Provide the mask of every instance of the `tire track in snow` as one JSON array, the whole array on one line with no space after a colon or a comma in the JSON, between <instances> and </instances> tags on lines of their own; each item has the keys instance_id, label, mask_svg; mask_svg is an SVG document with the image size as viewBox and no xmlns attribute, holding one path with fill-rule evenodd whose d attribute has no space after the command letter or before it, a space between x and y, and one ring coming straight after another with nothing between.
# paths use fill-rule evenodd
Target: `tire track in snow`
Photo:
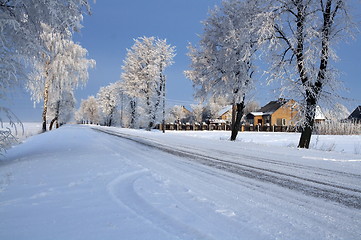
<instances>
[{"instance_id":1,"label":"tire track in snow","mask_svg":"<svg viewBox=\"0 0 361 240\"><path fill-rule=\"evenodd\" d=\"M95 129L94 130L133 141L142 145L160 150L164 152L197 162L207 166L235 174L248 178L264 182L273 184L314 197L326 199L324 200L335 202L351 208L361 209L361 191L358 189L350 188L338 185L298 176L277 171L230 161L189 151L171 148L168 146L138 138L133 136L107 130Z\"/></svg>"},{"instance_id":2,"label":"tire track in snow","mask_svg":"<svg viewBox=\"0 0 361 240\"><path fill-rule=\"evenodd\" d=\"M139 195L137 193L134 188L134 185L137 180L145 176L149 176L150 172L146 169L132 172L119 176L107 184L107 191L113 201L121 207L125 207L137 216L139 217L156 228L171 236L176 236L180 239L214 239L209 236L202 233L184 223L178 221L170 216L163 213L152 206Z\"/></svg>"}]
</instances>

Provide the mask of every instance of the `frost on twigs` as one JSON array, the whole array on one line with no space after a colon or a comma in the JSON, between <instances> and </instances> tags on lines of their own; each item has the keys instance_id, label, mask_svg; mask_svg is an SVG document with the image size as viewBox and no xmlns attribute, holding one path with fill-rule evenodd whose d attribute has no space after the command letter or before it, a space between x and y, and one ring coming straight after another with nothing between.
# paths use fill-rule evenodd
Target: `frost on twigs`
<instances>
[{"instance_id":1,"label":"frost on twigs","mask_svg":"<svg viewBox=\"0 0 361 240\"><path fill-rule=\"evenodd\" d=\"M245 101L253 87L253 80L252 76L255 71L254 60L256 52L258 48L256 32L253 28L255 16L258 11L257 4L253 4L249 1L241 1L229 0L222 2L222 6L210 11L210 15L203 23L204 27L204 31L200 38L199 47L189 45L189 51L188 55L191 60L190 70L185 71L185 76L192 81L195 92L195 96L203 102L206 101L210 102L220 97L224 98L229 104L233 105L232 118L232 131L231 140L235 140L240 126L240 122L244 113Z\"/></svg>"},{"instance_id":2,"label":"frost on twigs","mask_svg":"<svg viewBox=\"0 0 361 240\"><path fill-rule=\"evenodd\" d=\"M308 149L315 120L315 110L317 105L324 99L333 96L338 88L338 71L331 66L338 58L334 49L334 45L345 39L353 37L354 26L350 19L350 9L346 0L303 0L295 1L287 0L283 1L275 0L271 1L266 1L259 6L265 10L258 14L257 18L260 24L255 25L259 38L258 42L264 46L265 54L269 57L270 67L268 71L268 76L269 82L276 81L280 82L281 90L281 94L285 95L289 95L300 103L300 111L303 115L302 130L299 147ZM254 0L250 2L259 2Z\"/></svg>"},{"instance_id":3,"label":"frost on twigs","mask_svg":"<svg viewBox=\"0 0 361 240\"><path fill-rule=\"evenodd\" d=\"M8 147L9 147L17 142L17 138L14 135L14 131L16 135L17 134L19 130L19 126L21 129L23 133L24 131L23 126L19 119L7 108L1 107L0 108L0 154L4 153ZM4 117L5 119L2 118ZM6 123L5 121L6 118Z\"/></svg>"}]
</instances>

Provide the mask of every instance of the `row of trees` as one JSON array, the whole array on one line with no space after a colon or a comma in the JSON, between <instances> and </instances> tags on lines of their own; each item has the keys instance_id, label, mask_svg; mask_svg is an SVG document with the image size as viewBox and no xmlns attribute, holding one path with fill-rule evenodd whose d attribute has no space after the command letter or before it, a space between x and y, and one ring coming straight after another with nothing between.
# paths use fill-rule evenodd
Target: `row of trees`
<instances>
[{"instance_id":1,"label":"row of trees","mask_svg":"<svg viewBox=\"0 0 361 240\"><path fill-rule=\"evenodd\" d=\"M9 90L17 86L26 86L35 102L44 101L43 122L43 130L46 131L46 116L51 116L54 122L67 118L68 108L74 107L74 100L73 91L77 86L85 83L88 77L87 70L95 64L94 60L86 60L87 50L71 41L72 33L80 30L84 12L90 14L90 6L87 0L56 0L52 1L42 0L0 0L0 37L1 41L0 52L0 64L1 68L0 75L0 98L5 99ZM0 114L9 121L12 126L18 120L6 106L0 106ZM11 129L1 129L0 135L5 136L11 135ZM0 148L4 148L1 141Z\"/></svg>"},{"instance_id":2,"label":"row of trees","mask_svg":"<svg viewBox=\"0 0 361 240\"><path fill-rule=\"evenodd\" d=\"M299 124L302 128L302 132L298 147L308 149L314 124L316 106L323 100L331 98L337 86L337 71L331 67L331 61L338 59L332 46L341 40L352 36L353 25L350 18L350 11L345 0L272 0L268 1L250 0L241 1L237 0L225 0L220 7L216 7L204 22L204 30L198 47L189 46L189 55L191 59L191 69L185 72L186 76L193 81L197 96L201 101L220 96L227 97L229 102L233 105L232 135L230 139L235 141L243 113L247 94L253 87L253 74L258 59L267 60L269 68L266 72L268 77L268 83L279 80L281 87L281 96L291 97L298 100L300 104L300 120Z\"/></svg>"},{"instance_id":3,"label":"row of trees","mask_svg":"<svg viewBox=\"0 0 361 240\"><path fill-rule=\"evenodd\" d=\"M122 104L121 99L121 91L119 82L117 82L101 88L98 93L96 97L91 96L86 99L81 101L80 107L75 114L75 120L80 123L94 124L98 124L108 126L113 126L120 123L119 120L120 119L119 112L119 106Z\"/></svg>"},{"instance_id":4,"label":"row of trees","mask_svg":"<svg viewBox=\"0 0 361 240\"><path fill-rule=\"evenodd\" d=\"M167 109L166 120L167 123L171 123L178 122L186 123L188 122L192 124L195 123L199 123L206 122L212 119L216 119L220 117L219 115L224 113L229 108L223 106L228 104L225 99L217 99L213 101L209 101L204 104L190 104L191 110L192 111L188 111L184 106L180 105L176 105L171 108ZM245 104L244 115L257 110L260 108L259 103L255 101L250 101Z\"/></svg>"},{"instance_id":5,"label":"row of trees","mask_svg":"<svg viewBox=\"0 0 361 240\"><path fill-rule=\"evenodd\" d=\"M175 48L171 46L164 40L153 37L141 37L136 39L134 44L131 48L127 50L127 55L122 67L123 71L120 81L111 84L100 89L96 98L92 97L82 101L81 107L77 113L76 117L77 121L81 122L98 123L110 126L116 123L119 118L119 108L121 108L121 124L132 128L143 127L149 130L153 128L157 122L164 121L165 117L165 95L166 77L164 73L165 69L173 63L173 59L175 55ZM92 113L91 109L97 108L97 117Z\"/></svg>"}]
</instances>

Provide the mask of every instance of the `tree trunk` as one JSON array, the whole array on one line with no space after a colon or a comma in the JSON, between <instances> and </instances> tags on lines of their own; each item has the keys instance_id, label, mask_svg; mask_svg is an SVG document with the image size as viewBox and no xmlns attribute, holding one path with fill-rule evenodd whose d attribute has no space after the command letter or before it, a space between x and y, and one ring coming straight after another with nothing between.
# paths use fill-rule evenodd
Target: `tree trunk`
<instances>
[{"instance_id":1,"label":"tree trunk","mask_svg":"<svg viewBox=\"0 0 361 240\"><path fill-rule=\"evenodd\" d=\"M43 112L42 115L42 132L46 132L47 131L46 126L46 114L47 110L45 106L44 106ZM45 103L43 104L45 105Z\"/></svg>"},{"instance_id":2,"label":"tree trunk","mask_svg":"<svg viewBox=\"0 0 361 240\"><path fill-rule=\"evenodd\" d=\"M315 113L317 102L315 97L311 96L309 96L306 103L305 120L304 124L306 125L302 128L302 130L300 140L298 146L300 148L309 148L310 143L313 130L314 123ZM308 91L307 92L308 94L312 94Z\"/></svg>"},{"instance_id":3,"label":"tree trunk","mask_svg":"<svg viewBox=\"0 0 361 240\"><path fill-rule=\"evenodd\" d=\"M232 111L232 115L235 113L236 113L236 115L235 117L231 116L233 117L231 118L236 120L232 123L232 128L231 139L229 140L234 141L235 141L237 137L238 133L240 129L241 124L241 120L244 112L244 98L243 96L243 100L241 103L237 103L235 104L236 108L236 111Z\"/></svg>"},{"instance_id":4,"label":"tree trunk","mask_svg":"<svg viewBox=\"0 0 361 240\"><path fill-rule=\"evenodd\" d=\"M328 0L325 7L323 11L323 17L324 19L322 31L322 48L319 69L316 82L313 84L309 84L308 81L302 81L303 85L309 90L306 90L306 113L305 126L302 131L298 147L301 148L309 148L312 133L314 124L316 105L317 107L317 100L318 100L323 87L323 83L325 79L327 70L329 55L330 34L330 30L333 23L333 19L343 1L338 1L335 8L333 14L331 8L333 0Z\"/></svg>"},{"instance_id":5,"label":"tree trunk","mask_svg":"<svg viewBox=\"0 0 361 240\"><path fill-rule=\"evenodd\" d=\"M163 97L162 106L163 110L162 108L162 122L163 128L162 130L164 134L165 132L165 105L166 91L165 93L166 81L165 76L162 76L162 82L163 86L162 90L163 92L162 96L163 94L162 98Z\"/></svg>"},{"instance_id":6,"label":"tree trunk","mask_svg":"<svg viewBox=\"0 0 361 240\"><path fill-rule=\"evenodd\" d=\"M50 130L52 130L53 125L56 121L56 128L59 128L58 122L60 107L60 101L61 100L57 101L56 110L54 120L53 118L50 124L49 129Z\"/></svg>"},{"instance_id":7,"label":"tree trunk","mask_svg":"<svg viewBox=\"0 0 361 240\"><path fill-rule=\"evenodd\" d=\"M153 128L154 124L154 116L155 118L154 114L150 100L150 98L148 95L146 98L146 104L148 108L148 116L149 120L148 125L146 130L149 131Z\"/></svg>"},{"instance_id":8,"label":"tree trunk","mask_svg":"<svg viewBox=\"0 0 361 240\"><path fill-rule=\"evenodd\" d=\"M124 128L123 118L124 112L123 114L124 110L124 92L122 89L121 94L121 109L120 118L121 124L121 128Z\"/></svg>"},{"instance_id":9,"label":"tree trunk","mask_svg":"<svg viewBox=\"0 0 361 240\"><path fill-rule=\"evenodd\" d=\"M110 114L108 124L109 127L112 126L113 123L114 113L116 109L114 108L112 108Z\"/></svg>"},{"instance_id":10,"label":"tree trunk","mask_svg":"<svg viewBox=\"0 0 361 240\"><path fill-rule=\"evenodd\" d=\"M308 149L310 144L312 133L312 128L311 126L307 126L302 129L301 136L299 141L298 148L306 148Z\"/></svg>"},{"instance_id":11,"label":"tree trunk","mask_svg":"<svg viewBox=\"0 0 361 240\"><path fill-rule=\"evenodd\" d=\"M51 132L54 122L56 121L56 117L54 118L53 118L50 124L49 129Z\"/></svg>"},{"instance_id":12,"label":"tree trunk","mask_svg":"<svg viewBox=\"0 0 361 240\"><path fill-rule=\"evenodd\" d=\"M47 131L46 126L47 117L46 119L48 103L49 97L49 85L50 83L48 79L46 79L44 91L44 101L42 117L42 132L46 132Z\"/></svg>"},{"instance_id":13,"label":"tree trunk","mask_svg":"<svg viewBox=\"0 0 361 240\"><path fill-rule=\"evenodd\" d=\"M130 127L133 128L135 128L136 120L136 102L134 99L130 101L131 115Z\"/></svg>"},{"instance_id":14,"label":"tree trunk","mask_svg":"<svg viewBox=\"0 0 361 240\"><path fill-rule=\"evenodd\" d=\"M159 80L158 87L156 89L157 98L156 96L156 102L154 106L154 115L152 116L154 124L156 121L156 116L155 116L158 111L159 107L161 103L162 98L163 84L162 64L160 64L159 73Z\"/></svg>"}]
</instances>

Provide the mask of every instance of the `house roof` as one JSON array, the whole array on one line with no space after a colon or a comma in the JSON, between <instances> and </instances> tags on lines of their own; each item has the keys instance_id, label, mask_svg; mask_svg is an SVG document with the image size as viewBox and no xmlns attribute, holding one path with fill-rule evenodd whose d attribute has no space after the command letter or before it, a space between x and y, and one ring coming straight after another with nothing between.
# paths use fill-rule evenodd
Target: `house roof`
<instances>
[{"instance_id":1,"label":"house roof","mask_svg":"<svg viewBox=\"0 0 361 240\"><path fill-rule=\"evenodd\" d=\"M181 107L183 112L186 114L191 114L191 110L190 112L186 107L182 105Z\"/></svg>"},{"instance_id":2,"label":"house roof","mask_svg":"<svg viewBox=\"0 0 361 240\"><path fill-rule=\"evenodd\" d=\"M361 106L358 106L350 115L348 118L349 119L361 119Z\"/></svg>"},{"instance_id":3,"label":"house roof","mask_svg":"<svg viewBox=\"0 0 361 240\"><path fill-rule=\"evenodd\" d=\"M265 115L269 114L273 114L276 111L286 103L290 100L280 99L276 101L272 101L267 104L258 110L257 111L257 112L261 112Z\"/></svg>"},{"instance_id":4,"label":"house roof","mask_svg":"<svg viewBox=\"0 0 361 240\"><path fill-rule=\"evenodd\" d=\"M248 114L246 116L247 119L251 119L255 116L262 116L271 115L281 107L285 104L291 100L282 99L282 98L276 101L272 101L267 104L261 108L254 112L251 112Z\"/></svg>"}]
</instances>

